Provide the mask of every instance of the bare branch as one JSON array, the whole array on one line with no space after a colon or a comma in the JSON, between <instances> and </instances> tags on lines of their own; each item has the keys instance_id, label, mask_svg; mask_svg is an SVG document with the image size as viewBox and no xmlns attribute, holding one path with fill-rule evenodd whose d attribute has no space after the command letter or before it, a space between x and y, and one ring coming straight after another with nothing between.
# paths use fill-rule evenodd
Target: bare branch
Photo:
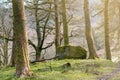
<instances>
[{"instance_id":1,"label":"bare branch","mask_svg":"<svg viewBox=\"0 0 120 80\"><path fill-rule=\"evenodd\" d=\"M53 10L46 9L40 8L38 8L38 10L40 10L48 12L56 12ZM26 8L31 9L35 9L37 8L25 6Z\"/></svg>"},{"instance_id":2,"label":"bare branch","mask_svg":"<svg viewBox=\"0 0 120 80\"><path fill-rule=\"evenodd\" d=\"M36 51L37 47L36 46L29 38L28 42Z\"/></svg>"},{"instance_id":3,"label":"bare branch","mask_svg":"<svg viewBox=\"0 0 120 80\"><path fill-rule=\"evenodd\" d=\"M44 49L46 49L52 46L55 42L54 41L50 43L45 47L41 49L43 50Z\"/></svg>"},{"instance_id":4,"label":"bare branch","mask_svg":"<svg viewBox=\"0 0 120 80\"><path fill-rule=\"evenodd\" d=\"M13 41L15 39L6 38L8 37L2 36L0 34L0 39L4 39L8 41Z\"/></svg>"}]
</instances>

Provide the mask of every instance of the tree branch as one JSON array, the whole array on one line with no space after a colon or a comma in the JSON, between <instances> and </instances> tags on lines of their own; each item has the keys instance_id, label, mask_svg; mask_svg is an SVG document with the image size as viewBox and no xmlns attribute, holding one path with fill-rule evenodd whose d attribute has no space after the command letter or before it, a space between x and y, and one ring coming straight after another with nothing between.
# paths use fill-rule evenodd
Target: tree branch
<instances>
[{"instance_id":1,"label":"tree branch","mask_svg":"<svg viewBox=\"0 0 120 80\"><path fill-rule=\"evenodd\" d=\"M45 47L41 49L43 50L44 49L46 49L52 46L55 42L54 41L50 43Z\"/></svg>"},{"instance_id":2,"label":"tree branch","mask_svg":"<svg viewBox=\"0 0 120 80\"><path fill-rule=\"evenodd\" d=\"M48 12L54 12L56 11L52 10L42 8L38 8L38 10L40 10ZM26 8L31 9L35 9L37 8L25 6Z\"/></svg>"},{"instance_id":3,"label":"tree branch","mask_svg":"<svg viewBox=\"0 0 120 80\"><path fill-rule=\"evenodd\" d=\"M4 39L8 41L13 41L15 39L6 38L8 37L2 36L0 34L0 39Z\"/></svg>"},{"instance_id":4,"label":"tree branch","mask_svg":"<svg viewBox=\"0 0 120 80\"><path fill-rule=\"evenodd\" d=\"M50 17L50 13L49 11L48 16L45 22L43 29L43 36L41 42L41 44L39 48L42 49L43 44L45 39L46 31L46 27ZM51 4L50 6L50 11L51 9Z\"/></svg>"},{"instance_id":5,"label":"tree branch","mask_svg":"<svg viewBox=\"0 0 120 80\"><path fill-rule=\"evenodd\" d=\"M31 45L36 51L37 48L35 44L29 39L28 41L29 45Z\"/></svg>"}]
</instances>

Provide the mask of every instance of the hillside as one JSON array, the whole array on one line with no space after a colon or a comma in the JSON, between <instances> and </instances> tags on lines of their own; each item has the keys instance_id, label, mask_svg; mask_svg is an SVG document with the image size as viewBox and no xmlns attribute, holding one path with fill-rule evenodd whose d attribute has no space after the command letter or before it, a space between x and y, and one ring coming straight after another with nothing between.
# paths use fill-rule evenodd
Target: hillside
<instances>
[{"instance_id":1,"label":"hillside","mask_svg":"<svg viewBox=\"0 0 120 80\"><path fill-rule=\"evenodd\" d=\"M66 59L64 60L55 60L42 62L34 63L31 64L31 68L34 73L36 78L27 78L24 80L96 80L106 74L114 70L116 66L115 65L117 64L110 61L104 60L78 60ZM0 73L0 80L23 80L25 79L21 79L14 77L14 73L15 69L14 67L3 67L5 68L1 68ZM70 63L71 65L71 67L65 67L63 66L67 63Z\"/></svg>"}]
</instances>

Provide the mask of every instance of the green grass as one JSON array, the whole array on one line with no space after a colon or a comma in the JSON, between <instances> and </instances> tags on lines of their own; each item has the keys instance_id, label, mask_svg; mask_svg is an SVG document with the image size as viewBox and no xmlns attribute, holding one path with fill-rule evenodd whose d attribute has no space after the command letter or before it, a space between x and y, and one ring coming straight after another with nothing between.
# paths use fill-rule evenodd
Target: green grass
<instances>
[{"instance_id":1,"label":"green grass","mask_svg":"<svg viewBox=\"0 0 120 80\"><path fill-rule=\"evenodd\" d=\"M106 74L106 73L110 72L115 69L116 64L110 61L104 60L76 60L70 59L66 59L64 60L56 60L39 63L31 64L31 70L38 76L35 78L29 78L21 79L14 77L14 73L15 71L14 67L1 68L0 73L0 80L95 80L102 75ZM68 68L63 68L62 65L66 63L69 63L67 62L71 63L72 67L67 69ZM50 65L52 69L52 70L51 72Z\"/></svg>"}]
</instances>

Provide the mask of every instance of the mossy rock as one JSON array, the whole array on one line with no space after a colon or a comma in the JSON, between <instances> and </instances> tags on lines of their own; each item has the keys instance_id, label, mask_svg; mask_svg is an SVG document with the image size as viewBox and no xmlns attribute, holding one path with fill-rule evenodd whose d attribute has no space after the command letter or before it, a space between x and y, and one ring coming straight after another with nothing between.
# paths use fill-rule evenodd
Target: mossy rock
<instances>
[{"instance_id":1,"label":"mossy rock","mask_svg":"<svg viewBox=\"0 0 120 80\"><path fill-rule=\"evenodd\" d=\"M83 48L79 46L60 46L62 47L58 47L57 50L57 54L56 54L59 58L60 59L66 59L64 58L71 59L85 59L87 55L87 51Z\"/></svg>"}]
</instances>

